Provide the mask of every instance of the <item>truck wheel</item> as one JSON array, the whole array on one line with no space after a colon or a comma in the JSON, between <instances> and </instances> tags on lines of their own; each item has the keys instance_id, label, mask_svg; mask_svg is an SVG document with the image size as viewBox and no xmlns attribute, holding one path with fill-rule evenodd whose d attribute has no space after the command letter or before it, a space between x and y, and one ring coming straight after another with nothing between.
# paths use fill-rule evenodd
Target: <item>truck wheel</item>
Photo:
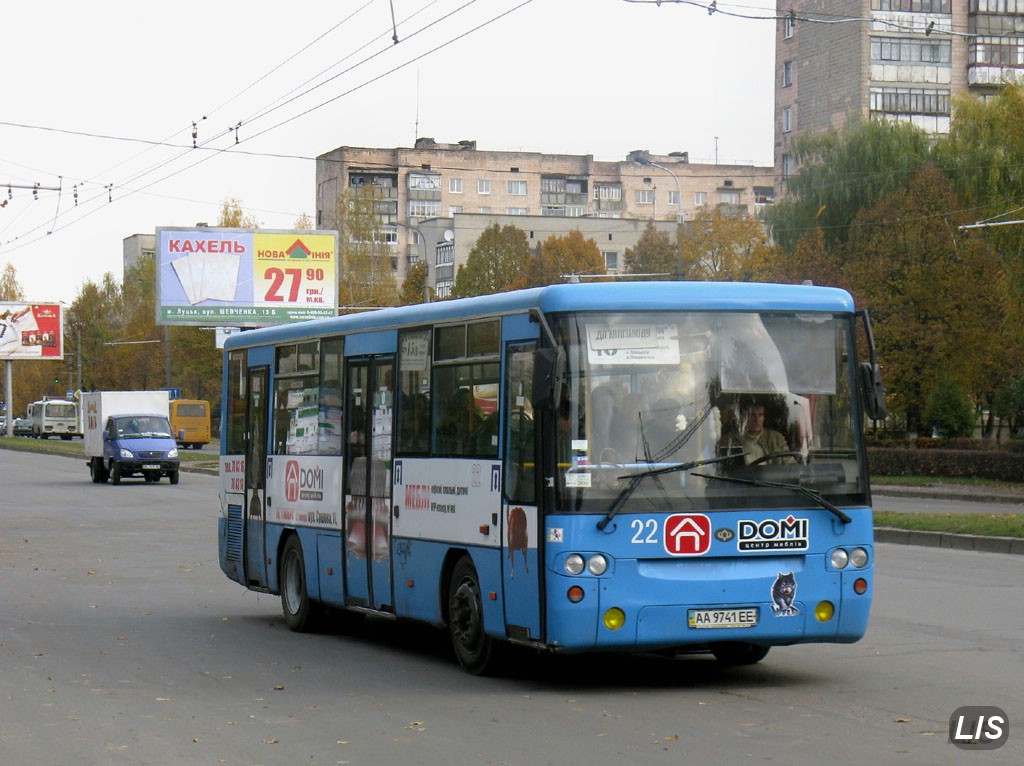
<instances>
[{"instance_id":1,"label":"truck wheel","mask_svg":"<svg viewBox=\"0 0 1024 766\"><path fill-rule=\"evenodd\" d=\"M113 461L110 468L110 480L111 484L115 485L119 485L121 480L121 469L119 463Z\"/></svg>"},{"instance_id":2,"label":"truck wheel","mask_svg":"<svg viewBox=\"0 0 1024 766\"><path fill-rule=\"evenodd\" d=\"M94 459L89 461L89 467L91 478L93 483L104 483L105 478L101 462Z\"/></svg>"},{"instance_id":3,"label":"truck wheel","mask_svg":"<svg viewBox=\"0 0 1024 766\"><path fill-rule=\"evenodd\" d=\"M168 472L168 476L170 484L175 485L179 483L179 470L176 470Z\"/></svg>"}]
</instances>

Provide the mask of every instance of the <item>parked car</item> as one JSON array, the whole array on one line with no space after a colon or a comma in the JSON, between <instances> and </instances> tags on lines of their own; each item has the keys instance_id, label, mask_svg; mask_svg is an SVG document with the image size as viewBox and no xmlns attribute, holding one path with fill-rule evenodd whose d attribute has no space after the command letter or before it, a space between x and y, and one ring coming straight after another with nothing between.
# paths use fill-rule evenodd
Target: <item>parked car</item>
<instances>
[{"instance_id":1,"label":"parked car","mask_svg":"<svg viewBox=\"0 0 1024 766\"><path fill-rule=\"evenodd\" d=\"M26 418L15 418L13 422L13 434L16 436L32 436L32 424L30 419Z\"/></svg>"}]
</instances>

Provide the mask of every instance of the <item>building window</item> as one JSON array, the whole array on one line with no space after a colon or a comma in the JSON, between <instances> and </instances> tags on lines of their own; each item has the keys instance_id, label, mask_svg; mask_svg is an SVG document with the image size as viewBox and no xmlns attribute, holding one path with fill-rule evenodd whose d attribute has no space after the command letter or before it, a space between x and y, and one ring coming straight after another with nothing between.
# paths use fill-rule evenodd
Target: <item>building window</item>
<instances>
[{"instance_id":1,"label":"building window","mask_svg":"<svg viewBox=\"0 0 1024 766\"><path fill-rule=\"evenodd\" d=\"M606 271L611 272L617 272L618 268L618 253L615 251L602 251Z\"/></svg>"},{"instance_id":2,"label":"building window","mask_svg":"<svg viewBox=\"0 0 1024 766\"><path fill-rule=\"evenodd\" d=\"M719 199L722 204L739 205L741 201L741 195L739 191L719 191Z\"/></svg>"},{"instance_id":3,"label":"building window","mask_svg":"<svg viewBox=\"0 0 1024 766\"><path fill-rule=\"evenodd\" d=\"M913 64L949 64L951 59L951 41L938 39L894 38L872 37L870 44L870 52L871 60L878 63L897 62Z\"/></svg>"},{"instance_id":4,"label":"building window","mask_svg":"<svg viewBox=\"0 0 1024 766\"><path fill-rule=\"evenodd\" d=\"M951 0L872 0L872 10L935 13L949 14ZM977 0L980 6L991 5L993 10L1006 11L1006 0L998 0L986 2L986 0ZM977 12L984 12L988 10L979 7Z\"/></svg>"},{"instance_id":5,"label":"building window","mask_svg":"<svg viewBox=\"0 0 1024 766\"><path fill-rule=\"evenodd\" d=\"M440 174L409 173L407 177L408 181L408 188L413 190L417 189L422 190L433 190L440 191L441 185L441 178Z\"/></svg>"},{"instance_id":6,"label":"building window","mask_svg":"<svg viewBox=\"0 0 1024 766\"><path fill-rule=\"evenodd\" d=\"M491 207L487 206L482 206L477 210L481 214L491 214L492 210Z\"/></svg>"},{"instance_id":7,"label":"building window","mask_svg":"<svg viewBox=\"0 0 1024 766\"><path fill-rule=\"evenodd\" d=\"M790 178L792 174L792 160L791 155L785 153L782 157L782 175L784 179Z\"/></svg>"},{"instance_id":8,"label":"building window","mask_svg":"<svg viewBox=\"0 0 1024 766\"><path fill-rule=\"evenodd\" d=\"M483 195L487 195L491 194L491 179L478 179L477 184L477 193Z\"/></svg>"},{"instance_id":9,"label":"building window","mask_svg":"<svg viewBox=\"0 0 1024 766\"><path fill-rule=\"evenodd\" d=\"M440 202L436 201L422 200L410 200L408 204L408 215L411 217L431 218L440 216Z\"/></svg>"},{"instance_id":10,"label":"building window","mask_svg":"<svg viewBox=\"0 0 1024 766\"><path fill-rule=\"evenodd\" d=\"M787 61L783 63L782 72L782 87L788 87L792 85L793 63L792 61Z\"/></svg>"},{"instance_id":11,"label":"building window","mask_svg":"<svg viewBox=\"0 0 1024 766\"><path fill-rule=\"evenodd\" d=\"M566 206L565 211L565 217L581 217L587 215L587 208L584 206Z\"/></svg>"},{"instance_id":12,"label":"building window","mask_svg":"<svg viewBox=\"0 0 1024 766\"><path fill-rule=\"evenodd\" d=\"M620 201L622 189L620 185L616 184L601 184L595 184L595 198L601 200Z\"/></svg>"},{"instance_id":13,"label":"building window","mask_svg":"<svg viewBox=\"0 0 1024 766\"><path fill-rule=\"evenodd\" d=\"M949 115L951 108L950 90L941 89L889 87L871 88L870 99L870 111L887 114Z\"/></svg>"},{"instance_id":14,"label":"building window","mask_svg":"<svg viewBox=\"0 0 1024 766\"><path fill-rule=\"evenodd\" d=\"M707 203L707 192L698 191L694 193L694 205L697 207L705 206Z\"/></svg>"},{"instance_id":15,"label":"building window","mask_svg":"<svg viewBox=\"0 0 1024 766\"><path fill-rule=\"evenodd\" d=\"M524 216L529 214L528 208L520 207L509 207L505 210L507 215L511 215Z\"/></svg>"},{"instance_id":16,"label":"building window","mask_svg":"<svg viewBox=\"0 0 1024 766\"><path fill-rule=\"evenodd\" d=\"M791 115L791 107L787 106L782 108L781 113L781 126L782 132L786 133L791 132L792 128Z\"/></svg>"},{"instance_id":17,"label":"building window","mask_svg":"<svg viewBox=\"0 0 1024 766\"><path fill-rule=\"evenodd\" d=\"M449 178L449 193L456 193L461 194L463 191L463 178Z\"/></svg>"},{"instance_id":18,"label":"building window","mask_svg":"<svg viewBox=\"0 0 1024 766\"><path fill-rule=\"evenodd\" d=\"M463 206L459 205L449 206L449 217L453 217L455 214L463 212Z\"/></svg>"},{"instance_id":19,"label":"building window","mask_svg":"<svg viewBox=\"0 0 1024 766\"><path fill-rule=\"evenodd\" d=\"M523 180L517 180L513 181L507 181L507 194L511 196L523 196L527 195L527 181Z\"/></svg>"},{"instance_id":20,"label":"building window","mask_svg":"<svg viewBox=\"0 0 1024 766\"><path fill-rule=\"evenodd\" d=\"M655 203L655 193L654 189L637 189L635 192L635 203L641 205L650 205Z\"/></svg>"},{"instance_id":21,"label":"building window","mask_svg":"<svg viewBox=\"0 0 1024 766\"><path fill-rule=\"evenodd\" d=\"M793 37L795 29L795 16L791 14L785 17L784 22L784 39L789 39Z\"/></svg>"},{"instance_id":22,"label":"building window","mask_svg":"<svg viewBox=\"0 0 1024 766\"><path fill-rule=\"evenodd\" d=\"M667 194L667 203L670 205L674 205L678 206L680 203L679 195L679 191L668 191Z\"/></svg>"}]
</instances>

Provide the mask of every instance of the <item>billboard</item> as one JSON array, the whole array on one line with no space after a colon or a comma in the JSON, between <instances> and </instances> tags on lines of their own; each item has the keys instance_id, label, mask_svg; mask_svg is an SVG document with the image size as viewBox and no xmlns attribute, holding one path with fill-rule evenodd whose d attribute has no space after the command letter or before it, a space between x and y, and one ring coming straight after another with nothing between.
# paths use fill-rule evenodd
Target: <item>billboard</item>
<instances>
[{"instance_id":1,"label":"billboard","mask_svg":"<svg viewBox=\"0 0 1024 766\"><path fill-rule=\"evenodd\" d=\"M63 327L60 303L50 303L44 304L20 302L0 302L0 360L46 359L51 360L63 358Z\"/></svg>"},{"instance_id":2,"label":"billboard","mask_svg":"<svg viewBox=\"0 0 1024 766\"><path fill-rule=\"evenodd\" d=\"M185 228L157 227L156 232L157 289L156 324L254 327L335 316L337 312L338 236L334 231L265 230L222 228Z\"/></svg>"}]
</instances>

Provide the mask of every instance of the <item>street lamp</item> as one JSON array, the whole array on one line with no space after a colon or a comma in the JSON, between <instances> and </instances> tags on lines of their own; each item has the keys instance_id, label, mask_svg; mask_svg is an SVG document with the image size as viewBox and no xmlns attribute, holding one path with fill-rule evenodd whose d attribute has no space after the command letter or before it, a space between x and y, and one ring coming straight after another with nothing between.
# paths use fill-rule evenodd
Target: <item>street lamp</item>
<instances>
[{"instance_id":1,"label":"street lamp","mask_svg":"<svg viewBox=\"0 0 1024 766\"><path fill-rule=\"evenodd\" d=\"M677 224L683 224L683 213L681 187L679 180L675 173L668 167L655 162L650 159L650 153L646 150L637 150L629 153L629 159L638 164L657 168L669 174L673 179L675 183L677 192Z\"/></svg>"},{"instance_id":2,"label":"street lamp","mask_svg":"<svg viewBox=\"0 0 1024 766\"><path fill-rule=\"evenodd\" d=\"M677 235L678 233L678 227L683 224L683 213L681 187L679 180L675 173L669 168L651 160L649 151L645 150L637 150L629 153L628 158L634 162L641 165L654 167L668 173L673 179L675 183L677 191ZM677 252L677 263L676 280L682 280L681 256L681 252Z\"/></svg>"}]
</instances>

